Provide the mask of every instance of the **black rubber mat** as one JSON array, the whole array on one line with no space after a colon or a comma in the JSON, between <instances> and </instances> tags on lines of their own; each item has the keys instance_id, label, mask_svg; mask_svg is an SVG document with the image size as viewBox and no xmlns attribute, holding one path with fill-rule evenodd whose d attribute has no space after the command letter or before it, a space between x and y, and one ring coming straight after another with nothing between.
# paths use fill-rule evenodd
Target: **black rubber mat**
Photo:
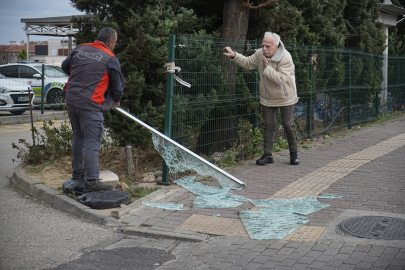
<instances>
[{"instance_id":1,"label":"black rubber mat","mask_svg":"<svg viewBox=\"0 0 405 270\"><path fill-rule=\"evenodd\" d=\"M79 202L88 206L94 209L104 209L118 207L122 204L128 204L131 199L131 195L125 192L117 190L111 190L109 191L97 191L85 193L78 197Z\"/></svg>"}]
</instances>

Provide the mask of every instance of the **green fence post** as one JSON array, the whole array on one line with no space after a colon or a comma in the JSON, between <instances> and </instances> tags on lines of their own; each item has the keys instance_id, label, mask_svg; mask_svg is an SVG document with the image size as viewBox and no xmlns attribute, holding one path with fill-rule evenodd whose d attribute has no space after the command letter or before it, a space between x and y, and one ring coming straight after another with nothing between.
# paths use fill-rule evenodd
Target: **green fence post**
<instances>
[{"instance_id":1,"label":"green fence post","mask_svg":"<svg viewBox=\"0 0 405 270\"><path fill-rule=\"evenodd\" d=\"M45 66L46 65L42 64L42 74L41 78L42 80L41 97L41 114L44 114L44 91L45 93L44 89L45 85L44 82Z\"/></svg>"},{"instance_id":2,"label":"green fence post","mask_svg":"<svg viewBox=\"0 0 405 270\"><path fill-rule=\"evenodd\" d=\"M380 90L377 90L375 96L375 117L378 118L378 107L379 101L378 97L379 93ZM381 72L380 69L380 56L378 53L377 58L377 69L379 73ZM381 82L380 85L381 87Z\"/></svg>"},{"instance_id":3,"label":"green fence post","mask_svg":"<svg viewBox=\"0 0 405 270\"><path fill-rule=\"evenodd\" d=\"M307 139L311 139L312 135L311 136L312 112L312 98L313 80L313 66L311 62L309 66L310 70L310 82L311 87L309 93L309 98L307 104L307 121L306 125L307 133ZM313 46L311 46L311 50L309 55L309 59L312 57L313 53Z\"/></svg>"},{"instance_id":4,"label":"green fence post","mask_svg":"<svg viewBox=\"0 0 405 270\"><path fill-rule=\"evenodd\" d=\"M174 74L168 71L167 76L166 102L165 121L164 133L167 137L171 138L172 124L172 104L173 98L174 78ZM168 65L174 65L175 57L175 40L176 36L172 33L169 37L169 48L168 61ZM163 163L163 167L162 180L159 184L169 184L169 169L164 160Z\"/></svg>"},{"instance_id":5,"label":"green fence post","mask_svg":"<svg viewBox=\"0 0 405 270\"><path fill-rule=\"evenodd\" d=\"M351 88L351 51L349 47L348 52L348 89L349 87L348 96L348 108L347 112L348 124L348 129L351 129L352 127L352 107Z\"/></svg>"},{"instance_id":6,"label":"green fence post","mask_svg":"<svg viewBox=\"0 0 405 270\"><path fill-rule=\"evenodd\" d=\"M256 68L253 72L254 72L255 76L255 82L253 86L253 92L255 100L256 102L257 100L259 105L257 108L256 106L255 113L253 119L253 127L257 129L258 127L258 118L260 102L259 104L260 97L258 95L258 72ZM257 48L257 41L255 40L253 41L252 42L252 47L255 51Z\"/></svg>"},{"instance_id":7,"label":"green fence post","mask_svg":"<svg viewBox=\"0 0 405 270\"><path fill-rule=\"evenodd\" d=\"M400 85L400 58L398 53L397 55L397 63L398 67L397 72L397 80L396 95L395 99L396 107L395 105L396 110L399 110L399 105L400 97L399 99L400 93L400 89L399 91Z\"/></svg>"}]
</instances>

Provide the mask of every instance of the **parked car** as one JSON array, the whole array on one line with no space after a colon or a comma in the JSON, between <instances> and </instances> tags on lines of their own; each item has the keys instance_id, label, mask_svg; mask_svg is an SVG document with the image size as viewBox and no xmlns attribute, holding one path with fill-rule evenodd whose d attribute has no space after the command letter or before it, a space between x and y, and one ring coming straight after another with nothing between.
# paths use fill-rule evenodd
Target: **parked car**
<instances>
[{"instance_id":1,"label":"parked car","mask_svg":"<svg viewBox=\"0 0 405 270\"><path fill-rule=\"evenodd\" d=\"M42 80L42 63L14 63L12 64L0 65L0 74L3 74L5 77L10 78L21 83L29 84L32 88L35 94L34 104L41 103L42 95L41 96ZM60 96L61 91L68 80L68 76L60 67L51 65L45 64L45 74L44 83L45 87L44 92L44 103L52 104L59 103L63 102L61 95Z\"/></svg>"},{"instance_id":2,"label":"parked car","mask_svg":"<svg viewBox=\"0 0 405 270\"><path fill-rule=\"evenodd\" d=\"M34 94L31 88L28 84L21 83L13 80L14 79L7 78L0 73L0 111L8 111L14 114L21 114L28 110L29 110L29 93L28 89L30 89L32 104L34 100Z\"/></svg>"}]
</instances>

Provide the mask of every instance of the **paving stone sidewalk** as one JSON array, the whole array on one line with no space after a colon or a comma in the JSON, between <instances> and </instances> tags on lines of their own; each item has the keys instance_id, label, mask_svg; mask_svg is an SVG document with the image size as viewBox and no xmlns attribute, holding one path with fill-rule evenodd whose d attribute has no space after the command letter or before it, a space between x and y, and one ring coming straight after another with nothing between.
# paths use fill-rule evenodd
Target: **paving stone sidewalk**
<instances>
[{"instance_id":1,"label":"paving stone sidewalk","mask_svg":"<svg viewBox=\"0 0 405 270\"><path fill-rule=\"evenodd\" d=\"M194 215L210 217L219 213L221 218L239 220L238 212L249 210L254 207L249 201L238 207L229 209L202 209L192 207L195 195L181 188L157 202L185 204L182 211L166 210L144 206L135 209L120 219L126 226L157 233L174 233L206 238L201 242L184 242L173 240L153 240L147 247L172 245L171 251L177 258L157 269L347 269L405 269L405 240L376 240L359 238L345 234L337 229L337 225L347 218L366 215L387 216L405 219L405 146L401 146L387 154L380 156L361 166L331 185L322 192L344 196L339 199L318 199L322 203L331 205L307 216L310 221L302 227L322 228L322 232L317 238L303 241L279 239L271 240L252 240L244 234L228 236L233 227L224 228L223 235L210 235L201 231L179 229L184 222ZM308 144L309 149L300 148L300 166L289 166L288 153L284 152L274 154L275 163L264 166L256 166L254 159L228 171L246 183L246 187L233 193L255 200L268 198L289 184L304 176L309 174L330 163L378 144L405 133L405 116L394 120L348 133L344 136ZM116 245L140 246L142 241L133 236L134 240L124 239L118 241Z\"/></svg>"}]
</instances>

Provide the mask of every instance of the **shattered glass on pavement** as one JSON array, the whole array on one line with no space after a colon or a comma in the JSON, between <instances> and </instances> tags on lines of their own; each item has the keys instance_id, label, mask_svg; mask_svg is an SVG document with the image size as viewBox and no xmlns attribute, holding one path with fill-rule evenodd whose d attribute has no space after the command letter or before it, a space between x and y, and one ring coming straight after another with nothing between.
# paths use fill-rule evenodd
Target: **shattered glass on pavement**
<instances>
[{"instance_id":1,"label":"shattered glass on pavement","mask_svg":"<svg viewBox=\"0 0 405 270\"><path fill-rule=\"evenodd\" d=\"M241 187L241 185L222 173L183 150L162 137L152 132L152 136L154 147L159 153L165 161L167 165L170 169L172 173L183 172L189 170L193 170L202 176L210 176L218 180L222 187Z\"/></svg>"},{"instance_id":2,"label":"shattered glass on pavement","mask_svg":"<svg viewBox=\"0 0 405 270\"><path fill-rule=\"evenodd\" d=\"M231 208L236 207L243 204L240 202L250 201L250 199L234 194L228 192L232 189L241 189L239 188L226 187L222 188L213 186L205 185L194 181L195 177L193 176L191 177L187 177L174 181L179 185L193 193L198 195L194 201L194 207L199 208L218 208L216 209L225 208Z\"/></svg>"},{"instance_id":3,"label":"shattered glass on pavement","mask_svg":"<svg viewBox=\"0 0 405 270\"><path fill-rule=\"evenodd\" d=\"M251 202L258 207L263 207L263 209L256 211L244 211L240 213L240 217L251 239L256 239L260 240L269 239L281 239L308 222L308 219L301 215L307 215L329 206L329 205L321 203L316 199L320 197L333 199L342 197L329 194L324 194L326 195L315 197L306 197L287 199L278 199L256 200Z\"/></svg>"},{"instance_id":4,"label":"shattered glass on pavement","mask_svg":"<svg viewBox=\"0 0 405 270\"><path fill-rule=\"evenodd\" d=\"M329 206L330 205L320 203L317 198L333 199L342 197L337 195L326 194L316 197L308 197L288 199L277 199L257 200L253 201L245 197L229 193L230 189L242 189L241 185L219 171L210 166L162 137L152 133L152 137L155 149L160 153L172 173L181 172L192 170L203 176L210 176L218 180L222 187L208 186L194 181L194 177L187 177L177 180L176 183L198 196L194 199L194 207L201 208L231 208L239 206L245 201L251 201L255 206L264 208L257 211L244 211L240 213L240 217L251 239L281 239L306 223L309 219L304 216ZM145 203L146 205L157 207L158 204ZM170 205L170 208L165 209L179 210L178 208L174 209L175 205ZM159 206L163 208L164 203Z\"/></svg>"},{"instance_id":5,"label":"shattered glass on pavement","mask_svg":"<svg viewBox=\"0 0 405 270\"><path fill-rule=\"evenodd\" d=\"M152 207L165 209L170 210L183 210L183 204L176 204L158 203L151 203L143 202L144 205Z\"/></svg>"},{"instance_id":6,"label":"shattered glass on pavement","mask_svg":"<svg viewBox=\"0 0 405 270\"><path fill-rule=\"evenodd\" d=\"M282 212L273 211L273 209L266 208L256 211L244 211L240 213L240 217L251 239L263 240L270 239L281 239L306 223L308 220L306 217L292 213Z\"/></svg>"},{"instance_id":7,"label":"shattered glass on pavement","mask_svg":"<svg viewBox=\"0 0 405 270\"><path fill-rule=\"evenodd\" d=\"M273 212L282 213L295 213L303 215L307 215L322 209L330 205L325 204L321 204L315 197L300 197L302 198L282 199L273 199L261 200L251 201L255 206L259 207L272 209Z\"/></svg>"},{"instance_id":8,"label":"shattered glass on pavement","mask_svg":"<svg viewBox=\"0 0 405 270\"><path fill-rule=\"evenodd\" d=\"M241 211L240 217L251 239L263 240L268 239L281 239L308 222L308 218L302 215L307 215L329 206L330 205L320 203L316 198L329 198L327 199L341 198L341 196L326 194L316 197L305 197L289 199L280 199L252 200L242 196L230 193L228 192L233 189L242 189L229 187L222 188L214 186L205 185L199 182L194 181L195 177L191 176L176 180L177 184L197 195L198 195L194 201L194 207L199 208L232 208L240 205L245 201L251 201L255 206L264 208L257 211Z\"/></svg>"}]
</instances>

